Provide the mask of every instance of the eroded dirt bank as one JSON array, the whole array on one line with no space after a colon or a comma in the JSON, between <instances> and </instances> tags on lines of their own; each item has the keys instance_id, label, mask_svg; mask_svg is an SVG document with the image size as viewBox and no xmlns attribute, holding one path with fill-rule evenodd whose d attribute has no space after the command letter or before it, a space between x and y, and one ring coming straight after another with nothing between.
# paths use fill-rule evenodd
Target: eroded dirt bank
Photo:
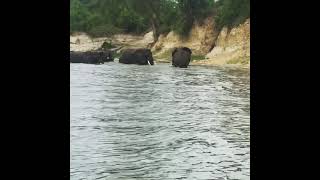
<instances>
[{"instance_id":1,"label":"eroded dirt bank","mask_svg":"<svg viewBox=\"0 0 320 180\"><path fill-rule=\"evenodd\" d=\"M169 63L171 60L171 53L174 47L183 46L189 47L192 51L193 60L190 65L223 65L234 64L246 66L250 67L250 19L248 19L243 23L231 29L225 27L218 31L212 18L208 18L202 23L195 23L192 28L190 34L187 38L181 38L175 32L170 32L167 34L161 34L158 40L151 49L156 62L165 62ZM153 41L153 36L152 31L142 36L125 34L118 34L110 37L96 38L91 38L84 33L80 33L70 36L70 51L84 51L95 50L101 47L104 41L111 42L111 44L115 46L118 53L121 49L132 48L150 48L150 45Z\"/></svg>"}]
</instances>

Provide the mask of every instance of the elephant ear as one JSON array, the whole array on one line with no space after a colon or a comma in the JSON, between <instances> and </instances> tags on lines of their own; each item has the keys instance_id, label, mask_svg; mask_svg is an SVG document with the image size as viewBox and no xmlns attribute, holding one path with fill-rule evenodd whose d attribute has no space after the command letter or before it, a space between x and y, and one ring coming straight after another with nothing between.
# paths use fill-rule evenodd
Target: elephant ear
<instances>
[{"instance_id":1,"label":"elephant ear","mask_svg":"<svg viewBox=\"0 0 320 180\"><path fill-rule=\"evenodd\" d=\"M191 49L190 49L186 47L185 47L182 49L190 53L191 55L192 53Z\"/></svg>"},{"instance_id":2,"label":"elephant ear","mask_svg":"<svg viewBox=\"0 0 320 180\"><path fill-rule=\"evenodd\" d=\"M152 53L150 49L147 49L145 50L147 54L152 55Z\"/></svg>"},{"instance_id":3,"label":"elephant ear","mask_svg":"<svg viewBox=\"0 0 320 180\"><path fill-rule=\"evenodd\" d=\"M172 51L172 56L174 56L175 52L176 54L177 48L173 48L175 49Z\"/></svg>"}]
</instances>

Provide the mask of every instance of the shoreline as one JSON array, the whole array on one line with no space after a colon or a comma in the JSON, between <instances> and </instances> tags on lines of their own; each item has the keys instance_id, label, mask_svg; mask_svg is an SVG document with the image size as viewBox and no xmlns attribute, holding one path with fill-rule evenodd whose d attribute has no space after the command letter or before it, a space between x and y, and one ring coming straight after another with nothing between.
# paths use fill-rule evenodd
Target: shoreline
<instances>
[{"instance_id":1,"label":"shoreline","mask_svg":"<svg viewBox=\"0 0 320 180\"><path fill-rule=\"evenodd\" d=\"M190 62L189 66L195 66L212 67L232 67L239 68L250 69L250 64L230 64L222 63L224 64L218 63L213 60L208 61L207 59L202 59L204 60L198 60L191 62ZM165 59L155 59L156 63L162 63L169 64L172 62Z\"/></svg>"},{"instance_id":2,"label":"shoreline","mask_svg":"<svg viewBox=\"0 0 320 180\"><path fill-rule=\"evenodd\" d=\"M250 69L250 65L248 64L245 65L241 64L191 64L188 66L196 66L211 67L233 67L237 68Z\"/></svg>"},{"instance_id":3,"label":"shoreline","mask_svg":"<svg viewBox=\"0 0 320 180\"><path fill-rule=\"evenodd\" d=\"M242 69L246 69L250 70L250 65L248 64L243 65L245 64L199 64L191 63L190 62L189 67L209 67L226 68L233 68ZM155 59L155 67L158 64L166 64L170 65L171 63L171 61L164 60L160 60L160 61ZM119 63L119 58L116 58L115 57L114 62Z\"/></svg>"},{"instance_id":4,"label":"shoreline","mask_svg":"<svg viewBox=\"0 0 320 180\"><path fill-rule=\"evenodd\" d=\"M92 38L88 36L84 33L80 33L72 35L70 35L70 51L80 51L80 52L96 50L106 41L111 41L113 45L121 48L116 52L119 53L121 49L130 48L147 48L149 44L153 41L152 32L149 32L143 36L123 34L118 34L108 37ZM233 63L228 63L228 60L230 60L229 53L228 55L224 55L216 57L213 57L209 59L194 60L190 62L189 66L196 66L213 67L211 66L220 67L231 67L250 68L250 60L249 64ZM171 56L165 57L158 57L157 58L158 54L153 54L153 57L156 63L166 63L171 64Z\"/></svg>"}]
</instances>

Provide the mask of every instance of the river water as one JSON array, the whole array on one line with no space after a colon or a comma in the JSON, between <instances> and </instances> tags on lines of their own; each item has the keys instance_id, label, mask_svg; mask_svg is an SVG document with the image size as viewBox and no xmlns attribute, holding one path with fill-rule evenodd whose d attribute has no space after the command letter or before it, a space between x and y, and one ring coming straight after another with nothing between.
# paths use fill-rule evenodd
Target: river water
<instances>
[{"instance_id":1,"label":"river water","mask_svg":"<svg viewBox=\"0 0 320 180\"><path fill-rule=\"evenodd\" d=\"M151 180L188 179L192 180L205 179L233 179L250 180L250 75L248 69L229 67L211 67L191 66L186 69L174 68L167 64L158 64L154 66L127 65L113 62L101 65L79 64L70 64L71 115L70 134L71 149L70 170L70 180L91 179L123 180L142 179Z\"/></svg>"}]
</instances>

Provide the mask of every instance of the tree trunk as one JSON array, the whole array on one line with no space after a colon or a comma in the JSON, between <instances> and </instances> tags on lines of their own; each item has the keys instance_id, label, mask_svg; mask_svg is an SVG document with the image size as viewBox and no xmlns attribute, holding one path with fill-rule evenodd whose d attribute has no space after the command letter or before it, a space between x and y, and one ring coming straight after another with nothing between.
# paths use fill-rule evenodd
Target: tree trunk
<instances>
[{"instance_id":1,"label":"tree trunk","mask_svg":"<svg viewBox=\"0 0 320 180\"><path fill-rule=\"evenodd\" d=\"M154 41L153 43L157 42L159 35L159 23L156 15L154 13L151 19L153 33Z\"/></svg>"},{"instance_id":2,"label":"tree trunk","mask_svg":"<svg viewBox=\"0 0 320 180\"><path fill-rule=\"evenodd\" d=\"M154 40L151 46L153 46L158 40L159 34L160 36L159 32L159 28L160 24L159 20L159 16L158 16L156 8L159 6L157 6L159 2L160 1L154 0L147 3L146 4L146 8L150 9L151 11L151 18L150 18L152 26Z\"/></svg>"}]
</instances>

